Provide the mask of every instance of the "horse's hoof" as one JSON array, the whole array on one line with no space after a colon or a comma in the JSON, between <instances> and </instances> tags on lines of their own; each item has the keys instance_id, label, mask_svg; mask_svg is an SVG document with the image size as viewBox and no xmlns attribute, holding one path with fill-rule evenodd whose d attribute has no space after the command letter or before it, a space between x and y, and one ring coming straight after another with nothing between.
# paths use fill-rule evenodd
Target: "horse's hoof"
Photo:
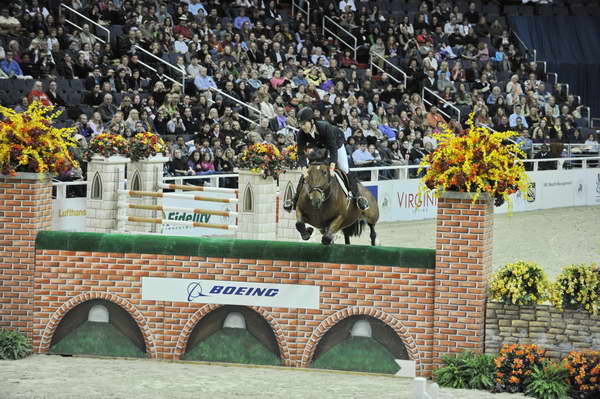
<instances>
[{"instance_id":1,"label":"horse's hoof","mask_svg":"<svg viewBox=\"0 0 600 399\"><path fill-rule=\"evenodd\" d=\"M301 235L302 239L305 241L309 240L311 237L314 230L312 227L310 227L306 229L306 233Z\"/></svg>"},{"instance_id":2,"label":"horse's hoof","mask_svg":"<svg viewBox=\"0 0 600 399\"><path fill-rule=\"evenodd\" d=\"M325 236L323 236L322 239L322 244L327 245L328 245L332 244L333 240L332 238Z\"/></svg>"}]
</instances>

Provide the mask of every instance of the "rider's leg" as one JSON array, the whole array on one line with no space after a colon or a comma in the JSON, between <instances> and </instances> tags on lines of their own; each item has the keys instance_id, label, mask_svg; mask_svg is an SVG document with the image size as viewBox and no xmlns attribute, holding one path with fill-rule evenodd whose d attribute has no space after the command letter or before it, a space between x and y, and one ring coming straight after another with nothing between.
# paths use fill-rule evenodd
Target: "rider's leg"
<instances>
[{"instance_id":1,"label":"rider's leg","mask_svg":"<svg viewBox=\"0 0 600 399\"><path fill-rule=\"evenodd\" d=\"M358 181L354 173L349 171L348 158L344 144L338 150L337 167L348 175L349 183L349 188L352 194L352 197L356 199L356 204L360 210L367 210L369 206L368 200L361 195L359 190Z\"/></svg>"},{"instance_id":2,"label":"rider's leg","mask_svg":"<svg viewBox=\"0 0 600 399\"><path fill-rule=\"evenodd\" d=\"M287 199L284 203L283 207L287 212L291 212L292 209L295 209L299 198L300 192L304 183L304 175L302 174L298 182L298 183L293 199Z\"/></svg>"}]
</instances>

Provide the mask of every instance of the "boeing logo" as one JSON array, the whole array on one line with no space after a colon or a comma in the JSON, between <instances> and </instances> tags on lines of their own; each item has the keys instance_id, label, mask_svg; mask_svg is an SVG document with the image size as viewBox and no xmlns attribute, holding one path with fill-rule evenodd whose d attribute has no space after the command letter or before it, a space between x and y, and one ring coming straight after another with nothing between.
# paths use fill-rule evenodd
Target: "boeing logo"
<instances>
[{"instance_id":1,"label":"boeing logo","mask_svg":"<svg viewBox=\"0 0 600 399\"><path fill-rule=\"evenodd\" d=\"M201 284L198 282L192 282L187 286L188 302L192 302L195 298L204 297L209 297L217 295L230 295L247 296L270 297L276 297L279 293L279 289L275 288L262 288L243 286L213 285L208 294L216 294L214 295L210 295L204 294Z\"/></svg>"}]
</instances>

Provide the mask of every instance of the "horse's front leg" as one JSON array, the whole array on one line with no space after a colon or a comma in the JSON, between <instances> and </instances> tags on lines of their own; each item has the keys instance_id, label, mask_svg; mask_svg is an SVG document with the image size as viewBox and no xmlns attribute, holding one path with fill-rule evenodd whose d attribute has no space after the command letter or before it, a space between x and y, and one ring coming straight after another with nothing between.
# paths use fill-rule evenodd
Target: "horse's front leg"
<instances>
[{"instance_id":1,"label":"horse's front leg","mask_svg":"<svg viewBox=\"0 0 600 399\"><path fill-rule=\"evenodd\" d=\"M322 240L322 244L326 245L330 245L333 241L334 235L340 230L344 220L344 218L341 214L340 216L336 217L325 230L325 232L323 235Z\"/></svg>"},{"instance_id":2,"label":"horse's front leg","mask_svg":"<svg viewBox=\"0 0 600 399\"><path fill-rule=\"evenodd\" d=\"M306 228L306 226L304 222L302 213L297 207L296 212L296 217L297 221L295 226L297 230L300 234L302 239L305 241L309 240L314 230L312 227Z\"/></svg>"}]
</instances>

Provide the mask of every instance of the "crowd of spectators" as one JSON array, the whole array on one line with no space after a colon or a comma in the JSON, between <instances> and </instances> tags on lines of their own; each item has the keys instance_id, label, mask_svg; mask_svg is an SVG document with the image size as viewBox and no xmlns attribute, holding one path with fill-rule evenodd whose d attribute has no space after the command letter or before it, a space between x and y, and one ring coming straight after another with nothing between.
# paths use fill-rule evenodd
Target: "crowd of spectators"
<instances>
[{"instance_id":1,"label":"crowd of spectators","mask_svg":"<svg viewBox=\"0 0 600 399\"><path fill-rule=\"evenodd\" d=\"M352 0L312 2L310 25L302 12L290 15L289 4L272 0L191 0L171 1L149 0L71 0L68 5L97 23L110 29L115 40L104 44L95 28L80 18L82 30L73 27L58 10L57 0L14 1L0 7L0 78L32 81L31 90L13 106L22 111L34 99L64 107L76 126L82 149L92 136L107 131L128 137L137 132L154 131L167 140L172 161L165 172L171 175L201 175L234 170L237 154L250 143L269 142L282 148L295 142L296 112L304 106L312 106L316 116L339 126L346 137L351 166L416 164L438 144L431 135L445 123L456 132L463 130L465 119L473 109L476 122L500 130L518 130L518 141L531 157L533 144L580 143L598 151L598 138L587 130L576 96L567 93L561 84L551 85L537 63L526 60L499 16L487 17L474 2L463 8L449 0L423 1L414 12L403 15L380 10L378 1ZM321 22L326 15L357 37L357 57L329 33L322 35ZM182 72L167 66L144 53L141 48L176 65ZM389 75L369 67L372 54L377 65L386 69ZM406 80L396 71L384 59L406 72ZM432 106L426 107L422 97L423 87ZM79 88L75 97L70 94L73 88ZM180 86L184 73L185 90Z\"/></svg>"}]
</instances>

